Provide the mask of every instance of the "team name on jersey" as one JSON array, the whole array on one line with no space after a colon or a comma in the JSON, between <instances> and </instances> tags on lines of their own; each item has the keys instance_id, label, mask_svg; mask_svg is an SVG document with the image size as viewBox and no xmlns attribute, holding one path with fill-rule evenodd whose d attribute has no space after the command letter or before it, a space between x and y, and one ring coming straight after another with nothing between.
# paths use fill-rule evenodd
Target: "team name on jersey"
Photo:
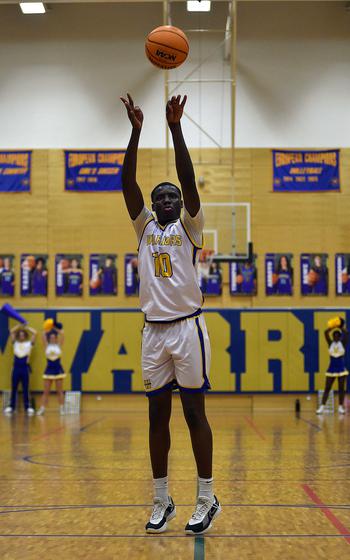
<instances>
[{"instance_id":1,"label":"team name on jersey","mask_svg":"<svg viewBox=\"0 0 350 560\"><path fill-rule=\"evenodd\" d=\"M182 244L182 235L172 235L168 236L164 235L158 235L150 234L152 235L147 235L147 245L169 246L181 246Z\"/></svg>"}]
</instances>

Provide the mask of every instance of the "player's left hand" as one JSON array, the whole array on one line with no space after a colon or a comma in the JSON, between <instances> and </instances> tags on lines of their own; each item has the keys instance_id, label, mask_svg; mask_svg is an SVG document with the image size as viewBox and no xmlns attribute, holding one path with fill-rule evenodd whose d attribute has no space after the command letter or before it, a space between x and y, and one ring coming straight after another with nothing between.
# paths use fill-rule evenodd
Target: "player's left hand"
<instances>
[{"instance_id":1,"label":"player's left hand","mask_svg":"<svg viewBox=\"0 0 350 560\"><path fill-rule=\"evenodd\" d=\"M184 107L188 98L185 94L181 102L181 97L179 94L178 96L174 96L167 102L166 109L166 116L168 124L170 125L179 123L183 114Z\"/></svg>"}]
</instances>

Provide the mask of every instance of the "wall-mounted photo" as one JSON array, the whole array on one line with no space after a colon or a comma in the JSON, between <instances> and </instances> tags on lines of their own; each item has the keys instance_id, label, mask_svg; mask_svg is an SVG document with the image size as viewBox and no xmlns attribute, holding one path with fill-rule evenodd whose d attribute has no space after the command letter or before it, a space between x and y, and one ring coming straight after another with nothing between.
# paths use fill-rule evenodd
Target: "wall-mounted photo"
<instances>
[{"instance_id":1,"label":"wall-mounted photo","mask_svg":"<svg viewBox=\"0 0 350 560\"><path fill-rule=\"evenodd\" d=\"M91 296L100 295L117 295L117 255L113 254L91 254L90 257L89 284L89 292Z\"/></svg>"},{"instance_id":2,"label":"wall-mounted photo","mask_svg":"<svg viewBox=\"0 0 350 560\"><path fill-rule=\"evenodd\" d=\"M58 296L80 297L83 292L83 256L80 254L57 254L55 261L55 272L56 294Z\"/></svg>"},{"instance_id":3,"label":"wall-mounted photo","mask_svg":"<svg viewBox=\"0 0 350 560\"><path fill-rule=\"evenodd\" d=\"M301 295L328 295L328 268L327 263L328 255L324 253L305 253L300 255L301 277Z\"/></svg>"},{"instance_id":4,"label":"wall-mounted photo","mask_svg":"<svg viewBox=\"0 0 350 560\"><path fill-rule=\"evenodd\" d=\"M48 284L48 255L44 254L36 254L31 253L29 254L21 254L21 296L47 296Z\"/></svg>"},{"instance_id":5,"label":"wall-mounted photo","mask_svg":"<svg viewBox=\"0 0 350 560\"><path fill-rule=\"evenodd\" d=\"M0 296L5 297L14 297L15 283L14 260L14 255L6 254L0 254Z\"/></svg>"},{"instance_id":6,"label":"wall-mounted photo","mask_svg":"<svg viewBox=\"0 0 350 560\"><path fill-rule=\"evenodd\" d=\"M293 255L290 253L267 253L265 256L265 278L266 294L267 296L274 295L287 295L291 296L293 293L293 270L292 263Z\"/></svg>"},{"instance_id":7,"label":"wall-mounted photo","mask_svg":"<svg viewBox=\"0 0 350 560\"><path fill-rule=\"evenodd\" d=\"M350 295L350 253L339 253L335 255L335 265L336 295Z\"/></svg>"},{"instance_id":8,"label":"wall-mounted photo","mask_svg":"<svg viewBox=\"0 0 350 560\"><path fill-rule=\"evenodd\" d=\"M125 291L125 295L128 296L138 295L139 291L139 284L138 263L138 259L137 254L133 253L125 254L124 261L124 269Z\"/></svg>"},{"instance_id":9,"label":"wall-mounted photo","mask_svg":"<svg viewBox=\"0 0 350 560\"><path fill-rule=\"evenodd\" d=\"M221 263L215 262L213 261L214 251L207 249L202 249L199 256L197 271L200 288L203 294L209 296L216 296L222 294L222 270Z\"/></svg>"},{"instance_id":10,"label":"wall-mounted photo","mask_svg":"<svg viewBox=\"0 0 350 560\"><path fill-rule=\"evenodd\" d=\"M253 260L248 260L240 262L236 261L230 263L229 268L230 294L234 295L253 296L257 294L257 271L255 261L256 259L254 255Z\"/></svg>"}]
</instances>

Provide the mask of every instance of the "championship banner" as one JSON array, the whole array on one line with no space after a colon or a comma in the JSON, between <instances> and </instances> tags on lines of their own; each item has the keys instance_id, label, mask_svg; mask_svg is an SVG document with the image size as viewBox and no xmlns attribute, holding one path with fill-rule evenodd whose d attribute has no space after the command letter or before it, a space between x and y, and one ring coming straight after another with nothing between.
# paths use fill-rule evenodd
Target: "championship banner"
<instances>
[{"instance_id":1,"label":"championship banner","mask_svg":"<svg viewBox=\"0 0 350 560\"><path fill-rule=\"evenodd\" d=\"M257 272L255 262L255 255L252 262L248 260L243 262L231 262L229 266L229 271L230 295L241 296L253 296L257 294Z\"/></svg>"},{"instance_id":2,"label":"championship banner","mask_svg":"<svg viewBox=\"0 0 350 560\"><path fill-rule=\"evenodd\" d=\"M274 295L286 295L291 296L293 292L293 274L292 261L293 255L289 253L285 254L275 253L269 253L265 255L265 278L266 294L267 296Z\"/></svg>"},{"instance_id":3,"label":"championship banner","mask_svg":"<svg viewBox=\"0 0 350 560\"><path fill-rule=\"evenodd\" d=\"M65 190L79 192L88 192L119 191L122 189L121 178L121 171L125 155L125 151L117 150L114 151L108 150L102 151L65 151Z\"/></svg>"},{"instance_id":4,"label":"championship banner","mask_svg":"<svg viewBox=\"0 0 350 560\"><path fill-rule=\"evenodd\" d=\"M328 270L327 261L328 255L324 253L312 254L306 253L300 255L301 277L301 295L328 295Z\"/></svg>"},{"instance_id":5,"label":"championship banner","mask_svg":"<svg viewBox=\"0 0 350 560\"><path fill-rule=\"evenodd\" d=\"M117 295L117 269L116 265L117 255L97 254L90 254L90 264L89 289L90 296L101 295Z\"/></svg>"},{"instance_id":6,"label":"championship banner","mask_svg":"<svg viewBox=\"0 0 350 560\"><path fill-rule=\"evenodd\" d=\"M14 297L15 282L14 263L14 255L8 254L0 254L0 296L9 297Z\"/></svg>"},{"instance_id":7,"label":"championship banner","mask_svg":"<svg viewBox=\"0 0 350 560\"><path fill-rule=\"evenodd\" d=\"M299 151L273 150L273 188L274 192L305 192L328 191L340 191L339 166L339 149L334 150L320 151Z\"/></svg>"},{"instance_id":8,"label":"championship banner","mask_svg":"<svg viewBox=\"0 0 350 560\"><path fill-rule=\"evenodd\" d=\"M31 151L0 151L0 192L30 192L31 170Z\"/></svg>"},{"instance_id":9,"label":"championship banner","mask_svg":"<svg viewBox=\"0 0 350 560\"><path fill-rule=\"evenodd\" d=\"M350 295L350 253L345 253L347 254L341 253L343 254L336 254L335 257L336 291L336 295Z\"/></svg>"},{"instance_id":10,"label":"championship banner","mask_svg":"<svg viewBox=\"0 0 350 560\"><path fill-rule=\"evenodd\" d=\"M125 253L124 262L125 289L125 295L128 296L138 295L139 291L138 261L137 254L130 253L126 254Z\"/></svg>"},{"instance_id":11,"label":"championship banner","mask_svg":"<svg viewBox=\"0 0 350 560\"><path fill-rule=\"evenodd\" d=\"M21 296L47 296L47 291L48 275L47 264L48 256L43 254L21 254Z\"/></svg>"},{"instance_id":12,"label":"championship banner","mask_svg":"<svg viewBox=\"0 0 350 560\"><path fill-rule=\"evenodd\" d=\"M57 254L55 261L55 273L56 295L59 296L69 296L78 297L82 295L83 289L83 271L82 269L83 255L79 254Z\"/></svg>"}]
</instances>

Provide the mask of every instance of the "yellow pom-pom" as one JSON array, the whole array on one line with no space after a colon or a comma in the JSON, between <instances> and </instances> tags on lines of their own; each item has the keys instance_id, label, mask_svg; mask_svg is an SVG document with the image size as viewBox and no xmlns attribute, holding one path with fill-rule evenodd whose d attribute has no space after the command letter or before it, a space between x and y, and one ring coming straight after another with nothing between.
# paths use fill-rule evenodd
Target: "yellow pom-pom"
<instances>
[{"instance_id":1,"label":"yellow pom-pom","mask_svg":"<svg viewBox=\"0 0 350 560\"><path fill-rule=\"evenodd\" d=\"M335 317L331 319L330 319L327 324L329 328L335 328L340 326L341 325L341 321L340 317Z\"/></svg>"},{"instance_id":2,"label":"yellow pom-pom","mask_svg":"<svg viewBox=\"0 0 350 560\"><path fill-rule=\"evenodd\" d=\"M54 324L54 323L53 319L50 318L45 320L43 326L44 330L48 332L49 331L53 328Z\"/></svg>"}]
</instances>

